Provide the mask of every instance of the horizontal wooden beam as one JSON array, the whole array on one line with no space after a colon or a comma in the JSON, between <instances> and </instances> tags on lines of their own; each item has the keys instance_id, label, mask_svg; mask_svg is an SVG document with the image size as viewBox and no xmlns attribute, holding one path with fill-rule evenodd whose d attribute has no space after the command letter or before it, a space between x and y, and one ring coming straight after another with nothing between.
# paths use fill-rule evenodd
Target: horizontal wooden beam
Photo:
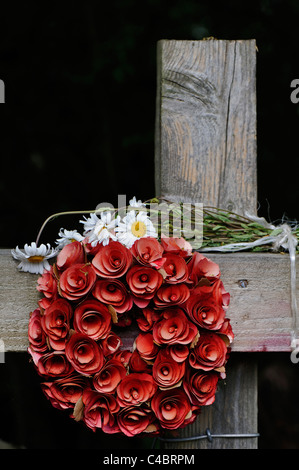
<instances>
[{"instance_id":1,"label":"horizontal wooden beam","mask_svg":"<svg viewBox=\"0 0 299 470\"><path fill-rule=\"evenodd\" d=\"M290 292L290 262L288 254L260 253L235 253L233 254L207 254L208 257L219 264L221 272L221 278L227 291L231 294L231 300L227 315L230 319L235 335L232 351L240 352L277 351L290 351L292 322ZM28 346L27 331L29 315L36 307L40 295L36 288L37 275L18 272L17 263L11 256L10 250L2 249L0 253L0 339L4 342L5 352L13 351L17 352L26 351ZM297 301L299 306L298 287L297 289ZM299 268L299 260L297 260L297 271Z\"/></svg>"}]
</instances>

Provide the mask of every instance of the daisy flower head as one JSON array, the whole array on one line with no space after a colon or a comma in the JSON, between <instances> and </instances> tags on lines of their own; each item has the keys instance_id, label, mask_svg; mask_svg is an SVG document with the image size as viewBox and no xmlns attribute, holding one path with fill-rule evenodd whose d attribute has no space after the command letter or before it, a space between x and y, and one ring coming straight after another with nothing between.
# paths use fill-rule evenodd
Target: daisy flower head
<instances>
[{"instance_id":1,"label":"daisy flower head","mask_svg":"<svg viewBox=\"0 0 299 470\"><path fill-rule=\"evenodd\" d=\"M35 242L32 242L31 245L25 244L24 247L24 251L21 251L17 246L14 250L10 250L14 259L21 261L18 267L19 271L28 272L35 274L43 274L44 270L50 270L51 267L48 261L48 259L56 256L58 252L58 248L51 248L50 244L45 245L41 244L38 248Z\"/></svg>"},{"instance_id":2,"label":"daisy flower head","mask_svg":"<svg viewBox=\"0 0 299 470\"><path fill-rule=\"evenodd\" d=\"M110 239L116 241L115 228L118 223L119 223L120 217L112 218L111 212L107 211L102 213L100 219L95 213L91 213L89 218L85 218L85 220L80 222L84 224L85 235L87 236L88 240L92 247L94 247L99 243L105 245L109 244Z\"/></svg>"},{"instance_id":3,"label":"daisy flower head","mask_svg":"<svg viewBox=\"0 0 299 470\"><path fill-rule=\"evenodd\" d=\"M124 245L128 248L131 248L135 241L143 237L153 237L157 238L158 235L154 226L146 212L142 211L137 213L133 210L128 212L126 216L122 220L116 228L117 236L118 241Z\"/></svg>"},{"instance_id":4,"label":"daisy flower head","mask_svg":"<svg viewBox=\"0 0 299 470\"><path fill-rule=\"evenodd\" d=\"M59 249L61 249L68 244L69 244L75 241L79 241L80 242L84 240L84 237L76 230L69 230L63 229L61 228L58 234L60 238L59 237L56 241L56 245L57 244Z\"/></svg>"},{"instance_id":5,"label":"daisy flower head","mask_svg":"<svg viewBox=\"0 0 299 470\"><path fill-rule=\"evenodd\" d=\"M133 208L136 207L145 207L146 205L140 200L137 201L135 196L130 200L129 201L129 206Z\"/></svg>"}]
</instances>

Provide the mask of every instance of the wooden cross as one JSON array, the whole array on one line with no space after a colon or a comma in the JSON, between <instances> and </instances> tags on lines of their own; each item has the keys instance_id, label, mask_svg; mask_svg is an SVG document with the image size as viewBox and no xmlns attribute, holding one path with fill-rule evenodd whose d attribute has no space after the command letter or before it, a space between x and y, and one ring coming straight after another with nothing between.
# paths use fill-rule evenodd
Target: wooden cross
<instances>
[{"instance_id":1,"label":"wooden cross","mask_svg":"<svg viewBox=\"0 0 299 470\"><path fill-rule=\"evenodd\" d=\"M158 43L158 76L155 161L156 169L156 194L176 202L200 202L205 205L228 209L240 214L248 211L255 215L257 203L256 168L256 93L255 89L256 47L254 40L232 41L211 39L207 41L175 41L163 40ZM236 253L232 254L207 254L208 257L219 264L225 288L231 295L231 303L227 315L230 319L235 335L225 383L221 384L214 404L205 408L194 423L180 432L181 438L205 434L207 427L214 434L257 434L257 366L254 355L245 353L264 351L290 351L292 322L290 294L290 264L288 255L269 253ZM0 338L4 343L5 351L25 352L29 343L27 335L29 312L36 308L39 294L36 289L37 276L18 272L10 250L0 250ZM257 448L258 438L214 438L211 443L207 439L163 444L167 448Z\"/></svg>"}]
</instances>

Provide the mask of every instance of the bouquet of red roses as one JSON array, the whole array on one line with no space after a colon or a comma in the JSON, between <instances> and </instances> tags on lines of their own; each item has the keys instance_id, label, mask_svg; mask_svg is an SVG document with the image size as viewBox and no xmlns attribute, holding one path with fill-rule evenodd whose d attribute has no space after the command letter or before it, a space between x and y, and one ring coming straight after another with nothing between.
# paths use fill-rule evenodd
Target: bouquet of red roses
<instances>
[{"instance_id":1,"label":"bouquet of red roses","mask_svg":"<svg viewBox=\"0 0 299 470\"><path fill-rule=\"evenodd\" d=\"M226 314L230 298L220 278L219 266L198 252L193 252L190 244L182 238L162 237L159 241L152 230L144 230L142 218L131 223L131 238L123 231L119 220L108 217L105 228L95 226L98 222L94 219L85 220L88 236L69 240L58 253L55 263L46 269L38 279L37 288L43 295L37 308L31 313L28 327L29 351L37 371L42 378L42 390L55 408L70 411L70 416L77 421L82 421L94 431L99 428L106 433L122 433L129 437L146 433L157 434L163 431L181 428L194 421L202 407L214 403L218 380L225 378L225 367L233 338L232 328ZM132 325L139 330L131 348L123 348L122 338ZM120 226L119 236L114 236Z\"/></svg>"}]
</instances>

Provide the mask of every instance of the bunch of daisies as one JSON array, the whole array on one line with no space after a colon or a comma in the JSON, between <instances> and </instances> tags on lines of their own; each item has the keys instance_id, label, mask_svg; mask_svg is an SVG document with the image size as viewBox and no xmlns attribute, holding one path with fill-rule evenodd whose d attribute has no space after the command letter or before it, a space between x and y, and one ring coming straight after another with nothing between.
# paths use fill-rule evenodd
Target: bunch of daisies
<instances>
[{"instance_id":1,"label":"bunch of daisies","mask_svg":"<svg viewBox=\"0 0 299 470\"><path fill-rule=\"evenodd\" d=\"M66 245L75 241L89 243L92 248L100 244L107 245L111 240L118 241L128 248L131 248L135 241L143 237L153 237L157 238L158 234L145 209L145 204L133 197L129 202L128 210L122 219L115 210L111 211L106 210L98 214L96 212L90 213L89 217L84 217L80 221L84 226L83 235L76 230L60 229L56 243L56 247L51 247L50 243L37 246L36 242L24 245L24 249L20 250L18 246L11 251L13 258L19 261L18 270L25 272L29 272L35 274L43 274L44 270L50 270L50 266L49 259L56 257L60 250Z\"/></svg>"}]
</instances>

